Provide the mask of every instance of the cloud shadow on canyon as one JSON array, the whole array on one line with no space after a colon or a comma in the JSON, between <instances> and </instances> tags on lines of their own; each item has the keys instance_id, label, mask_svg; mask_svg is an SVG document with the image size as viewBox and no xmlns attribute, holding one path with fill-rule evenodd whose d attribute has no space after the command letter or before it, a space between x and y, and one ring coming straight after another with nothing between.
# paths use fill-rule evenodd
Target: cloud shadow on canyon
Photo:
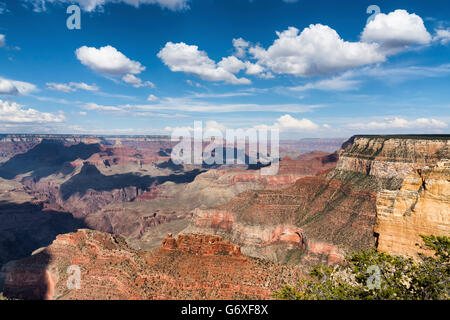
<instances>
[{"instance_id":1,"label":"cloud shadow on canyon","mask_svg":"<svg viewBox=\"0 0 450 320\"><path fill-rule=\"evenodd\" d=\"M84 221L73 217L71 213L51 210L44 210L42 203L34 203L28 202L20 203L16 203L5 201L0 201L0 239L0 268L4 263L31 255L33 251L51 244L57 235L67 233L74 232L81 228L86 228Z\"/></svg>"},{"instance_id":2,"label":"cloud shadow on canyon","mask_svg":"<svg viewBox=\"0 0 450 320\"><path fill-rule=\"evenodd\" d=\"M0 166L0 177L11 180L18 175L30 173L35 181L61 171L67 174L72 172L73 168L68 168L65 164L79 158L85 160L94 154L101 151L100 144L87 144L81 143L70 146L65 146L61 141L47 140L41 140L43 141L25 153L16 155Z\"/></svg>"},{"instance_id":3,"label":"cloud shadow on canyon","mask_svg":"<svg viewBox=\"0 0 450 320\"><path fill-rule=\"evenodd\" d=\"M154 177L148 176L142 176L131 173L108 175L104 175L93 165L85 162L80 172L61 185L60 189L60 193L63 199L66 200L78 192L83 197L89 189L97 191L110 191L116 189L123 189L127 187L135 187L142 190L148 190L150 186L159 185L166 182L183 183L189 183L193 181L197 175L204 172L204 170L197 169L179 174L172 174L165 176L158 176Z\"/></svg>"}]
</instances>

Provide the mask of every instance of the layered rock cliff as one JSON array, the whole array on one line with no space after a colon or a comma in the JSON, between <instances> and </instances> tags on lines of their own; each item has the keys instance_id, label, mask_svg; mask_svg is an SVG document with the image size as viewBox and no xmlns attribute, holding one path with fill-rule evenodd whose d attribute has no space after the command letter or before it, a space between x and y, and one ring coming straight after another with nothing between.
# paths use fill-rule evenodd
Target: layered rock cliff
<instances>
[{"instance_id":1,"label":"layered rock cliff","mask_svg":"<svg viewBox=\"0 0 450 320\"><path fill-rule=\"evenodd\" d=\"M432 166L428 166L416 170L413 174L406 176L400 190L383 190L377 194L377 218L375 228L378 238L378 250L392 254L400 254L414 256L420 253L431 253L421 248L422 243L420 235L450 236L450 160L443 160Z\"/></svg>"},{"instance_id":2,"label":"layered rock cliff","mask_svg":"<svg viewBox=\"0 0 450 320\"><path fill-rule=\"evenodd\" d=\"M321 263L331 264L343 261L343 248L360 249L369 247L374 245L373 232L373 226L375 222L375 197L373 193L354 190L351 186L336 180L330 181L323 177L307 177L298 180L294 186L289 188L280 190L248 191L241 194L225 205L212 209L197 209L193 211L192 225L185 231L206 232L221 235L235 243L239 244L244 254L276 261L298 263L309 266Z\"/></svg>"},{"instance_id":3,"label":"layered rock cliff","mask_svg":"<svg viewBox=\"0 0 450 320\"><path fill-rule=\"evenodd\" d=\"M86 217L87 224L96 229L122 235L134 248L153 249L158 245L168 232L176 234L188 226L191 211L199 207L209 209L226 203L239 194L247 190L278 189L293 185L300 178L311 175L333 167L337 160L335 154L312 153L308 159L294 159L284 158L280 163L280 169L277 175L269 176L261 175L259 170L227 169L211 169L198 175L189 183L176 183L170 182L154 187L140 195L132 202L113 203Z\"/></svg>"},{"instance_id":4,"label":"layered rock cliff","mask_svg":"<svg viewBox=\"0 0 450 320\"><path fill-rule=\"evenodd\" d=\"M191 224L186 230L206 233L219 234L240 245L245 254L283 262L293 262L305 265L313 265L319 263L334 263L342 261L344 252L375 247L374 227L376 220L376 195L379 190L398 190L406 177L420 167L433 164L449 155L449 136L355 136L343 144L336 167L327 173L319 174L315 177L299 179L294 186L286 189L244 192L225 205L211 209L199 208L194 210ZM445 210L445 202L435 204L442 210ZM438 197L445 198L445 193ZM395 231L390 236L395 237Z\"/></svg>"},{"instance_id":5,"label":"layered rock cliff","mask_svg":"<svg viewBox=\"0 0 450 320\"><path fill-rule=\"evenodd\" d=\"M376 178L376 182L371 182L367 181L366 187L379 191L382 189L389 189L393 190L398 189L401 185L403 178L413 173L418 168L428 165L435 164L438 160L447 158L450 153L450 136L440 135L407 136L355 136L345 143L339 155L339 160L334 174L338 174L338 179L346 176L345 172L353 172ZM350 175L350 178L356 179L361 178L356 175Z\"/></svg>"},{"instance_id":6,"label":"layered rock cliff","mask_svg":"<svg viewBox=\"0 0 450 320\"><path fill-rule=\"evenodd\" d=\"M170 236L164 240L161 248L151 251L138 251L130 249L122 238L96 231L82 229L75 233L61 235L48 247L41 250L30 257L9 263L3 270L5 278L4 295L9 298L32 299L270 299L273 292L288 284L295 284L301 277L297 269L259 260L241 255L238 247L217 237L197 235L180 235L177 240ZM80 281L78 290L69 270L80 270Z\"/></svg>"}]
</instances>

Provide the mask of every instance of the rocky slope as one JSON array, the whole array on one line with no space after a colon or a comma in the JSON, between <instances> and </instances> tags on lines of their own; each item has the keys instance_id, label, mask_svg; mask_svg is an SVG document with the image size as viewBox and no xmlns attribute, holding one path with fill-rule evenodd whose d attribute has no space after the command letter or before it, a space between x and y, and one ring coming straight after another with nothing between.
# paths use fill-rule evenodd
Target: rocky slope
<instances>
[{"instance_id":1,"label":"rocky slope","mask_svg":"<svg viewBox=\"0 0 450 320\"><path fill-rule=\"evenodd\" d=\"M415 173L405 177L401 189L393 191L389 190L384 190L377 194L377 219L375 228L378 238L378 250L394 254L399 254L415 256L420 252L429 253L415 244L423 244L419 235L450 236L450 160L443 160L432 166L427 166L421 169L417 169Z\"/></svg>"},{"instance_id":2,"label":"rocky slope","mask_svg":"<svg viewBox=\"0 0 450 320\"><path fill-rule=\"evenodd\" d=\"M298 263L305 265L311 265L319 263L326 263L330 264L343 261L343 248L359 249L373 246L373 226L375 222L375 197L373 193L353 190L351 185L345 184L337 180L331 181L321 176L302 178L292 187L280 190L248 191L241 194L226 204L212 209L196 209L193 213L192 223L186 231L218 234L240 245L245 254L275 261Z\"/></svg>"},{"instance_id":3,"label":"rocky slope","mask_svg":"<svg viewBox=\"0 0 450 320\"><path fill-rule=\"evenodd\" d=\"M122 238L95 231L83 229L77 232L58 236L50 246L41 250L30 257L9 263L3 270L5 278L4 295L9 298L32 299L270 299L273 292L288 284L293 284L301 278L297 269L283 266L240 255L239 247L227 242L223 242L221 238L201 235L180 235L177 240L170 236L164 240L161 248L151 251L137 251L129 248ZM67 283L71 276L67 271L70 266L77 266L80 271L80 289L69 289Z\"/></svg>"}]
</instances>

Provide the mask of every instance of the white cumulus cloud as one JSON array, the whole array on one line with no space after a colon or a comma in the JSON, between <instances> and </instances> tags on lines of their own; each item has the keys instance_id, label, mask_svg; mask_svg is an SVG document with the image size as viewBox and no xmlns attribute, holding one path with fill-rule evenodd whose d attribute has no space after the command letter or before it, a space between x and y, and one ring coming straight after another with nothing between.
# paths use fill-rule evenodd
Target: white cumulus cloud
<instances>
[{"instance_id":1,"label":"white cumulus cloud","mask_svg":"<svg viewBox=\"0 0 450 320\"><path fill-rule=\"evenodd\" d=\"M99 87L94 84L95 85L89 85L83 82L70 82L69 85L78 89L84 90L87 91L98 91L99 89Z\"/></svg>"},{"instance_id":2,"label":"white cumulus cloud","mask_svg":"<svg viewBox=\"0 0 450 320\"><path fill-rule=\"evenodd\" d=\"M267 49L257 46L251 47L249 51L260 65L268 67L276 74L291 74L297 76L306 77L329 74L366 65L385 61L386 56L379 52L379 45L374 43L352 42L345 41L340 37L336 31L327 26L319 24L315 24L305 28L300 34L298 29L294 27L290 27L286 30L282 32L277 32L278 39Z\"/></svg>"},{"instance_id":3,"label":"white cumulus cloud","mask_svg":"<svg viewBox=\"0 0 450 320\"><path fill-rule=\"evenodd\" d=\"M5 95L25 95L32 92L37 90L36 86L30 83L25 82L21 81L17 81L3 78L0 78L0 94Z\"/></svg>"},{"instance_id":4,"label":"white cumulus cloud","mask_svg":"<svg viewBox=\"0 0 450 320\"><path fill-rule=\"evenodd\" d=\"M115 76L121 76L127 74L138 74L145 70L145 68L140 62L131 60L122 53L112 46L109 45L99 48L83 46L77 49L75 53L79 61L84 65L98 72Z\"/></svg>"},{"instance_id":5,"label":"white cumulus cloud","mask_svg":"<svg viewBox=\"0 0 450 320\"><path fill-rule=\"evenodd\" d=\"M30 108L27 109L17 103L0 100L0 123L50 123L54 122L56 123L65 121L65 115L61 112L55 114L43 112Z\"/></svg>"},{"instance_id":6,"label":"white cumulus cloud","mask_svg":"<svg viewBox=\"0 0 450 320\"><path fill-rule=\"evenodd\" d=\"M429 34L424 25L422 18L414 13L410 14L405 10L398 9L387 14L381 13L375 16L375 18L366 25L361 35L361 40L368 43L375 43L379 44L381 49L388 54L393 54L405 49L410 45L419 44L423 45L429 43L432 39L431 35Z\"/></svg>"},{"instance_id":7,"label":"white cumulus cloud","mask_svg":"<svg viewBox=\"0 0 450 320\"><path fill-rule=\"evenodd\" d=\"M217 65L223 68L227 71L231 73L237 73L246 67L246 64L234 56L231 56L223 58L222 59Z\"/></svg>"},{"instance_id":8,"label":"white cumulus cloud","mask_svg":"<svg viewBox=\"0 0 450 320\"><path fill-rule=\"evenodd\" d=\"M246 55L247 48L249 47L250 43L242 38L236 38L238 39L233 39L232 42L235 49L235 56L239 58L244 58Z\"/></svg>"},{"instance_id":9,"label":"white cumulus cloud","mask_svg":"<svg viewBox=\"0 0 450 320\"><path fill-rule=\"evenodd\" d=\"M258 125L253 128L260 129L279 129L280 132L287 131L294 131L296 132L304 130L306 131L315 130L319 129L319 125L308 119L307 118L297 119L288 114L286 114L277 119L277 120L274 124L269 126L267 125Z\"/></svg>"},{"instance_id":10,"label":"white cumulus cloud","mask_svg":"<svg viewBox=\"0 0 450 320\"><path fill-rule=\"evenodd\" d=\"M60 83L46 83L47 88L51 90L66 92L72 92L76 90L70 86L71 85Z\"/></svg>"},{"instance_id":11,"label":"white cumulus cloud","mask_svg":"<svg viewBox=\"0 0 450 320\"><path fill-rule=\"evenodd\" d=\"M126 75L122 77L122 79L123 81L132 85L137 88L142 87L149 87L154 88L155 86L152 82L148 81L141 81L143 80L139 78L132 74L126 74Z\"/></svg>"},{"instance_id":12,"label":"white cumulus cloud","mask_svg":"<svg viewBox=\"0 0 450 320\"><path fill-rule=\"evenodd\" d=\"M159 98L152 94L150 94L147 99L147 101L151 101L150 102L154 101L158 101L159 99Z\"/></svg>"},{"instance_id":13,"label":"white cumulus cloud","mask_svg":"<svg viewBox=\"0 0 450 320\"><path fill-rule=\"evenodd\" d=\"M100 48L90 47L84 46L77 49L75 53L79 61L84 65L95 71L105 75L117 76L122 78L123 81L132 85L137 88L146 86L154 88L155 86L151 81L144 81L136 76L146 69L140 62L129 59L129 58L112 46L108 45Z\"/></svg>"},{"instance_id":14,"label":"white cumulus cloud","mask_svg":"<svg viewBox=\"0 0 450 320\"><path fill-rule=\"evenodd\" d=\"M218 64L208 57L207 53L198 49L198 47L194 45L188 45L182 42L180 43L176 43L168 42L164 47L157 55L169 68L172 72L183 72L196 75L202 79L209 81L222 81L233 84L251 84L250 80L243 78L238 78L226 68L235 70L237 60L227 58Z\"/></svg>"},{"instance_id":15,"label":"white cumulus cloud","mask_svg":"<svg viewBox=\"0 0 450 320\"><path fill-rule=\"evenodd\" d=\"M433 41L437 41L441 43L443 45L450 43L450 29L439 29L434 31L437 32L433 38Z\"/></svg>"}]
</instances>

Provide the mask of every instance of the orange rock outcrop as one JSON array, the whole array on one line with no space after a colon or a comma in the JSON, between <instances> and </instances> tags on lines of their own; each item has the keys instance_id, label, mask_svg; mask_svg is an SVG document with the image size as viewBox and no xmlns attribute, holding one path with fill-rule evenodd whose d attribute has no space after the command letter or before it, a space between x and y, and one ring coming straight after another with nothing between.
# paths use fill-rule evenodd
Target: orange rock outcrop
<instances>
[{"instance_id":1,"label":"orange rock outcrop","mask_svg":"<svg viewBox=\"0 0 450 320\"><path fill-rule=\"evenodd\" d=\"M415 244L422 244L420 235L429 235L450 236L450 160L442 160L435 165L416 170L414 174L408 176L404 179L401 189L393 191L383 190L377 194L377 217L375 231L378 235L378 250L394 254L401 254L415 256L420 252L429 253Z\"/></svg>"},{"instance_id":2,"label":"orange rock outcrop","mask_svg":"<svg viewBox=\"0 0 450 320\"><path fill-rule=\"evenodd\" d=\"M224 242L220 236L193 234L188 235L180 234L177 240L173 238L172 234L168 234L167 238L163 240L161 249L172 251L176 251L176 250L189 253L203 256L214 255L225 255L237 257L241 256L240 247L232 244L228 241Z\"/></svg>"},{"instance_id":3,"label":"orange rock outcrop","mask_svg":"<svg viewBox=\"0 0 450 320\"><path fill-rule=\"evenodd\" d=\"M207 299L270 299L274 291L286 285L294 285L302 276L298 269L240 255L239 247L217 237L197 234L193 235L179 235L178 240L169 235L163 242L161 248L151 251L138 251L129 248L123 239L106 233L81 228L78 232L58 236L52 244L27 258L9 263L2 269L5 276L4 295L9 298L30 299ZM68 273L68 267L76 265L80 271L80 285L79 289L68 287L67 283L72 275Z\"/></svg>"}]
</instances>

